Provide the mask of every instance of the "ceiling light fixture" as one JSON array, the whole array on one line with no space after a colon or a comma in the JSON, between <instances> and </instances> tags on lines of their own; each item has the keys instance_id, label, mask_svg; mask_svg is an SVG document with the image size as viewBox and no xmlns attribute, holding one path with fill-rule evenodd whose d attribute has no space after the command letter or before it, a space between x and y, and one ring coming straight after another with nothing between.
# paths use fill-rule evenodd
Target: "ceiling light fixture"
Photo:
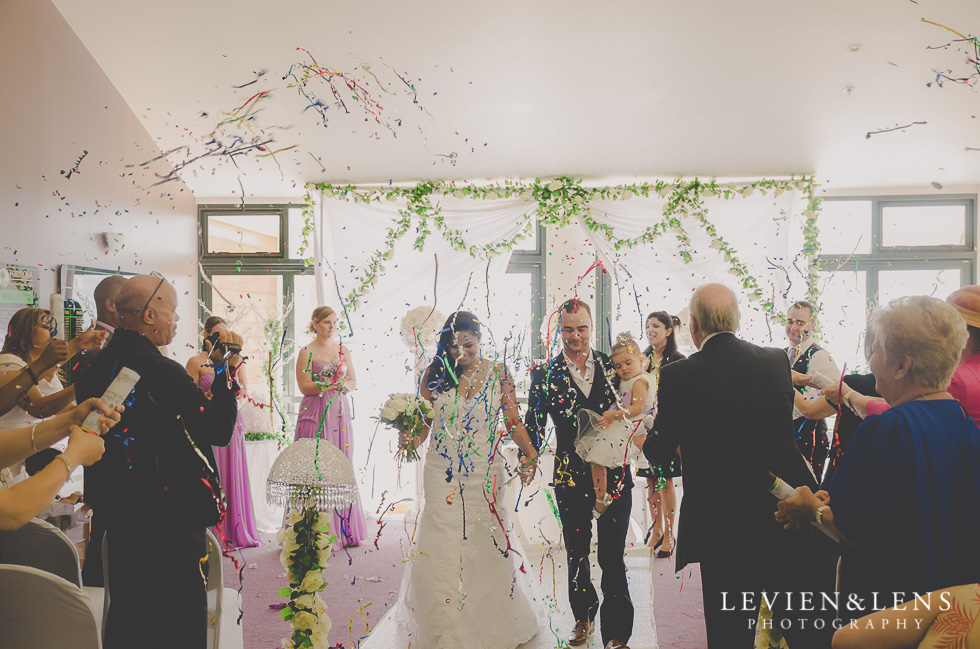
<instances>
[{"instance_id":1,"label":"ceiling light fixture","mask_svg":"<svg viewBox=\"0 0 980 649\"><path fill-rule=\"evenodd\" d=\"M855 43L848 46L847 47L847 51L852 52L850 53L855 53L861 50L863 46L859 43Z\"/></svg>"}]
</instances>

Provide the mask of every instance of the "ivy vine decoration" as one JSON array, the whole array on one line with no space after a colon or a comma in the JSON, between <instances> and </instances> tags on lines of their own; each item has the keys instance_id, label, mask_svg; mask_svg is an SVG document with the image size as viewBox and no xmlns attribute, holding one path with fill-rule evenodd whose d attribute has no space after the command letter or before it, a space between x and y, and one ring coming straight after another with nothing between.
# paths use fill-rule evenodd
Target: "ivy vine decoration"
<instances>
[{"instance_id":1,"label":"ivy vine decoration","mask_svg":"<svg viewBox=\"0 0 980 649\"><path fill-rule=\"evenodd\" d=\"M281 649L328 648L327 636L333 624L326 612L326 605L319 593L327 586L323 576L330 557L330 548L337 538L329 534L330 520L333 514L322 513L311 507L300 510L290 512L286 519L286 526L277 532L277 540L282 543L281 562L288 572L289 586L281 588L278 595L289 598L289 602L280 610L282 618L290 622L292 633L281 641Z\"/></svg>"},{"instance_id":2,"label":"ivy vine decoration","mask_svg":"<svg viewBox=\"0 0 980 649\"><path fill-rule=\"evenodd\" d=\"M704 230L711 240L710 247L718 251L729 265L729 271L749 294L750 301L777 321L784 316L776 311L773 299L765 299L759 283L731 244L721 237L709 219L705 199L709 197L731 200L772 192L777 197L791 188L805 193L807 204L803 214L808 299L816 305L819 295L816 283L818 270L813 262L819 251L817 220L822 199L815 196L817 185L813 177L804 175L786 180L763 179L744 185L719 185L716 180L661 181L598 187L585 187L582 180L562 176L552 180L516 181L507 179L484 185L446 183L440 180L422 182L407 188L388 186L369 189L351 185L337 186L327 183L308 185L306 197L307 205L301 256L310 251L309 238L313 230L313 190L318 191L324 199L351 200L355 202L405 202L386 233L383 246L371 255L358 278L359 282L344 299L345 309L353 312L385 271L384 262L392 258L397 242L414 227L417 232L413 248L422 251L428 238L435 232L458 251L483 259L512 250L532 232L536 223L559 228L581 221L590 231L600 233L617 251L649 244L668 234L676 238L678 253L685 263L691 263L694 253L688 222ZM439 198L448 196L460 199L491 200L514 198L538 204L525 215L525 227L517 236L493 243L478 245L468 242L463 231L451 228L442 214ZM666 200L661 219L634 237L619 237L612 226L598 222L591 216L591 202L598 200L629 200L635 196L649 197L653 193Z\"/></svg>"}]
</instances>

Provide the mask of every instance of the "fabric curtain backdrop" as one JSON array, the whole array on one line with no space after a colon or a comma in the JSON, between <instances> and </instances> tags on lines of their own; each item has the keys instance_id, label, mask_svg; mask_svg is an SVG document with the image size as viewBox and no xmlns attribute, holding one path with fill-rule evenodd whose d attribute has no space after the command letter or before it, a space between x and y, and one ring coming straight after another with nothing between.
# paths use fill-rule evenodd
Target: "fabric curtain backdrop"
<instances>
[{"instance_id":1,"label":"fabric curtain backdrop","mask_svg":"<svg viewBox=\"0 0 980 649\"><path fill-rule=\"evenodd\" d=\"M505 275L510 254L486 258L453 249L432 222L422 250L415 249L418 220L413 215L413 226L395 245L383 273L352 313L337 309L358 376L358 388L351 396L355 419L354 467L361 482L361 494L369 510L415 493L415 467L398 474L390 469L397 445L395 432L377 425L375 418L388 394L416 390L416 365L431 358L434 349L418 350L405 346L400 333L403 316L415 306L436 307L440 321L429 323L437 330L450 313L460 308L475 313L484 324L484 357L506 356L508 365L520 380L528 365L528 344L514 345L529 340L530 320L514 314L515 290ZM593 232L580 223L611 279L612 312L596 316L608 318L612 334L628 331L645 343L644 318L649 311L662 310L683 315L695 286L710 281L723 282L739 292L742 317L740 335L758 344L783 346L782 325L770 323L731 268L695 216L679 217L690 239L691 262L684 264L675 232L671 230L652 243L617 251L601 231ZM800 254L806 197L801 191L786 191L777 197L773 192L729 199L706 197L704 203L707 219L756 278L765 298L773 298L779 311L806 294L805 260ZM314 233L318 293L321 303L337 307L357 287L373 253L386 248L386 234L404 206L403 201L378 202L320 197ZM468 245L480 246L516 236L524 229L538 204L515 199L482 200L435 196L449 230L459 230ZM623 201L592 201L591 218L612 227L619 238L634 237L661 220L667 200L654 195ZM682 335L681 348L693 352L688 337L686 349Z\"/></svg>"},{"instance_id":2,"label":"fabric curtain backdrop","mask_svg":"<svg viewBox=\"0 0 980 649\"><path fill-rule=\"evenodd\" d=\"M740 336L758 344L783 346L782 324L768 322L767 314L759 309L759 301L749 301L750 290L743 288L740 278L730 273L731 266L721 251L711 247L711 239L695 216L679 217L690 239L691 261L686 264L681 256L677 233L670 229L653 243L617 250L601 231L592 232L579 221L610 276L612 291L610 329L613 339L619 332L631 332L640 343L645 343L645 317L649 312L663 310L673 315L685 314L693 289L706 282L720 282L734 289L739 297L741 316ZM780 195L755 193L747 198L737 197L731 200L707 197L704 202L708 222L716 227L717 234L737 251L736 258L748 267L766 298L772 298L777 310L784 311L792 301L805 298L807 286L805 260L800 254L806 197L799 191L788 191ZM627 201L592 201L590 214L596 222L613 227L617 238L634 238L661 220L667 200L653 195L649 199L639 196ZM688 338L686 352L694 350ZM682 323L686 329L688 320L684 317Z\"/></svg>"},{"instance_id":3,"label":"fabric curtain backdrop","mask_svg":"<svg viewBox=\"0 0 980 649\"><path fill-rule=\"evenodd\" d=\"M350 349L359 384L350 396L354 415L354 465L367 511L416 493L415 467L407 465L399 474L392 470L398 434L374 421L389 393L416 391L415 368L420 358L430 359L435 349L417 350L404 344L400 332L403 317L412 308L423 306L437 308L439 321L426 323L439 330L450 313L459 309L473 312L483 324L483 357L494 359L517 337L528 338L531 321L515 322L508 315L507 295L497 291L507 269L509 253L486 259L453 249L433 225L422 252L413 248L418 233L413 226L396 244L391 259L382 263L386 269L355 311L343 314L338 293L345 298L360 285L360 277L372 254L385 247L386 233L404 206L403 202L368 203L319 197L323 218L316 224L323 255L315 261L322 287L321 304L333 306L347 327L342 341ZM464 234L467 243L478 246L519 235L537 204L516 200L477 201L446 197L438 199L447 223ZM508 349L508 359L515 355Z\"/></svg>"}]
</instances>

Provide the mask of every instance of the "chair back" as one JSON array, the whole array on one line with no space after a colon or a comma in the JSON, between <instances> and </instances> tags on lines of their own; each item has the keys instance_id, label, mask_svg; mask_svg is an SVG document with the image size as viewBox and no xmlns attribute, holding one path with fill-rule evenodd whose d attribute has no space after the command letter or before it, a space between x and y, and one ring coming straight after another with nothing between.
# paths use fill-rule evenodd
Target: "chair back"
<instances>
[{"instance_id":1,"label":"chair back","mask_svg":"<svg viewBox=\"0 0 980 649\"><path fill-rule=\"evenodd\" d=\"M222 617L223 594L224 590L222 556L220 543L211 530L207 528L206 533L208 545L208 574L206 582L207 591L214 591L213 632L211 647L215 649L220 649L220 629Z\"/></svg>"},{"instance_id":2,"label":"chair back","mask_svg":"<svg viewBox=\"0 0 980 649\"><path fill-rule=\"evenodd\" d=\"M0 564L9 564L33 567L56 575L81 588L82 584L78 553L73 543L57 528L45 521L36 518L17 530L0 532Z\"/></svg>"},{"instance_id":3,"label":"chair back","mask_svg":"<svg viewBox=\"0 0 980 649\"><path fill-rule=\"evenodd\" d=\"M224 588L221 544L211 530L207 528L206 533L208 544L208 565L207 590L220 590Z\"/></svg>"},{"instance_id":4,"label":"chair back","mask_svg":"<svg viewBox=\"0 0 980 649\"><path fill-rule=\"evenodd\" d=\"M4 646L20 649L49 649L53 647L70 647L74 649L102 649L99 625L89 605L87 596L78 586L45 570L19 565L0 565L0 635L0 639Z\"/></svg>"}]
</instances>

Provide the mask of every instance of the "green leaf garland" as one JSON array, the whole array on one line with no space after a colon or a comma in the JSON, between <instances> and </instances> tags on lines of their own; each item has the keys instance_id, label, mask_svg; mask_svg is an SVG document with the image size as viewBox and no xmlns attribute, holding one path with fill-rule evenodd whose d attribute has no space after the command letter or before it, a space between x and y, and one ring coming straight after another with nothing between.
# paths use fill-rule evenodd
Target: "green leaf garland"
<instances>
[{"instance_id":1,"label":"green leaf garland","mask_svg":"<svg viewBox=\"0 0 980 649\"><path fill-rule=\"evenodd\" d=\"M689 217L709 235L711 248L718 250L729 265L729 271L749 294L749 299L775 320L782 322L785 315L776 311L773 299L765 299L758 281L740 259L734 247L720 236L709 219L705 199L709 197L727 200L749 197L755 193L780 195L788 190L799 190L805 194L804 254L807 261L807 299L816 306L819 298L817 283L819 269L814 262L819 252L817 225L822 199L816 196L817 184L812 176L803 175L785 180L762 179L748 184L720 186L716 180L662 181L599 187L585 187L582 180L562 176L550 181L524 181L504 180L480 186L438 180L421 182L412 187L361 188L354 185L311 184L307 186L305 218L300 256L310 253L313 224L314 190L324 198L368 203L399 202L405 203L386 232L384 245L369 258L359 277L359 285L344 298L344 308L352 313L385 272L384 262L393 258L395 244L413 227L417 230L413 248L422 251L429 236L437 233L457 251L468 253L475 258L486 258L511 251L532 232L536 223L559 228L574 224L580 219L591 232L598 232L618 250L647 245L668 234L676 238L679 255L686 264L692 262L694 252L686 224ZM538 208L527 215L524 231L512 238L480 246L467 242L462 231L450 227L442 213L438 198L448 196L460 199L491 200L510 198L536 202ZM628 200L635 196L649 197L652 193L667 200L660 220L635 237L620 238L613 227L592 219L590 203L596 200ZM311 256L305 259L308 266L315 263Z\"/></svg>"}]
</instances>

